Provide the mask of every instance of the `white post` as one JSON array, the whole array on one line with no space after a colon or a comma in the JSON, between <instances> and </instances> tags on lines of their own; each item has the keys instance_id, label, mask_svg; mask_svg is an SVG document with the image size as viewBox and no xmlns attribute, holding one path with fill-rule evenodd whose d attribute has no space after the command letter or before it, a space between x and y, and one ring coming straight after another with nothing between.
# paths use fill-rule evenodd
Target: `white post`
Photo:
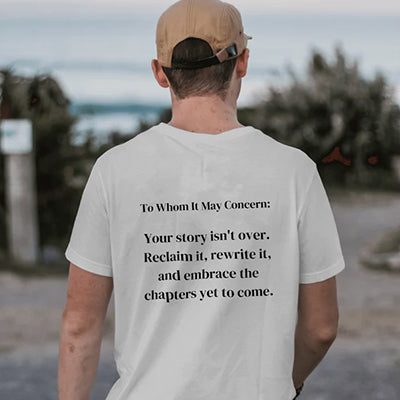
<instances>
[{"instance_id":1,"label":"white post","mask_svg":"<svg viewBox=\"0 0 400 400\"><path fill-rule=\"evenodd\" d=\"M1 121L0 129L1 133L1 150L5 155L6 212L7 218L7 229L8 243L10 255L13 261L17 263L28 264L33 264L38 261L39 255L39 236L38 223L34 156L32 142L32 125L30 120L26 119L5 119Z\"/></svg>"}]
</instances>

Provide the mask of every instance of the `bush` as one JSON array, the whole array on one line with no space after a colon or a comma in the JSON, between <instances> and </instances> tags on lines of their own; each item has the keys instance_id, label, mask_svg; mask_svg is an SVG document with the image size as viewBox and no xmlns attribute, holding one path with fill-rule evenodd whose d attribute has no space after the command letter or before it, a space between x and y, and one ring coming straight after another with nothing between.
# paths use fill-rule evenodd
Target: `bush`
<instances>
[{"instance_id":1,"label":"bush","mask_svg":"<svg viewBox=\"0 0 400 400\"><path fill-rule=\"evenodd\" d=\"M48 75L38 75L31 78L18 76L10 69L4 69L0 71L1 85L1 118L27 118L32 121L35 156L36 179L40 240L40 246L49 245L64 247L69 236L82 191L82 184L87 178L92 164L97 154L88 141L81 147L72 146L71 141L73 132L72 128L76 118L70 114L69 109L70 100L66 98L56 80ZM0 154L0 226L1 232L0 247L6 248L5 237L4 155Z\"/></svg>"},{"instance_id":2,"label":"bush","mask_svg":"<svg viewBox=\"0 0 400 400\"><path fill-rule=\"evenodd\" d=\"M369 80L361 76L357 62L349 62L340 47L336 47L334 59L330 62L317 50L313 50L308 66L305 80L300 80L290 69L291 84L283 88L269 87L267 99L255 107L239 110L239 118L243 124L255 126L270 136L282 142L302 149L317 163L324 174L341 183L372 186L377 176L385 176L387 181L391 181L391 156L396 153L400 154L400 110L394 99L394 92L383 75L377 71L374 78ZM344 162L327 163L331 154L343 157Z\"/></svg>"}]
</instances>

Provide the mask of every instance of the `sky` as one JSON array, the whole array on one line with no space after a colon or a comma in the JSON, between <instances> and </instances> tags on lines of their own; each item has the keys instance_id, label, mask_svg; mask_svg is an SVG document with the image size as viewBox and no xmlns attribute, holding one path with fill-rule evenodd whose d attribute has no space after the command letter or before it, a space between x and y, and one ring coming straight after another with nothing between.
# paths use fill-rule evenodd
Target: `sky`
<instances>
[{"instance_id":1,"label":"sky","mask_svg":"<svg viewBox=\"0 0 400 400\"><path fill-rule=\"evenodd\" d=\"M104 14L109 15L110 10L117 13L121 11L132 12L149 12L158 14L174 2L173 0L61 0L0 0L0 18L12 16L27 16L37 13L44 15L87 16ZM390 15L400 15L400 0L337 0L333 1L305 0L231 0L230 2L239 8L242 13L266 13L270 14L279 13L345 14Z\"/></svg>"}]
</instances>

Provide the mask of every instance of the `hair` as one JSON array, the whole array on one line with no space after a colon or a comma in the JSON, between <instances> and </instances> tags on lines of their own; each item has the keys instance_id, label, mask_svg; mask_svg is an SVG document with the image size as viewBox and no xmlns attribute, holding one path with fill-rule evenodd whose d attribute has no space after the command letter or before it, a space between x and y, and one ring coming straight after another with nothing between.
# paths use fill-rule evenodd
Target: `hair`
<instances>
[{"instance_id":1,"label":"hair","mask_svg":"<svg viewBox=\"0 0 400 400\"><path fill-rule=\"evenodd\" d=\"M187 69L162 67L170 83L172 89L178 99L183 99L192 96L218 95L223 100L225 100L229 86L236 63L236 58L226 61L222 63L196 69ZM177 62L192 61L196 61L214 55L210 46L205 40L195 38L187 38L176 45L173 51L172 60Z\"/></svg>"}]
</instances>

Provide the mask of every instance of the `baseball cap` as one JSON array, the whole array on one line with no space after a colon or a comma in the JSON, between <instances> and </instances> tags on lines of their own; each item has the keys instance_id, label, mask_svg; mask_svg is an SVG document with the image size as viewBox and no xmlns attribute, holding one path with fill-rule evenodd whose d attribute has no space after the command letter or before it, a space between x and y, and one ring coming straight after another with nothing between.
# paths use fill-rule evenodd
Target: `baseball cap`
<instances>
[{"instance_id":1,"label":"baseball cap","mask_svg":"<svg viewBox=\"0 0 400 400\"><path fill-rule=\"evenodd\" d=\"M231 4L217 0L180 0L169 7L160 17L158 21L156 33L157 59L162 66L170 68L196 69L220 63L239 56L247 46L247 41L253 38L244 33L241 16L238 10ZM176 45L187 38L197 38L206 41L212 49L213 56L200 60L172 62L173 49Z\"/></svg>"}]
</instances>

